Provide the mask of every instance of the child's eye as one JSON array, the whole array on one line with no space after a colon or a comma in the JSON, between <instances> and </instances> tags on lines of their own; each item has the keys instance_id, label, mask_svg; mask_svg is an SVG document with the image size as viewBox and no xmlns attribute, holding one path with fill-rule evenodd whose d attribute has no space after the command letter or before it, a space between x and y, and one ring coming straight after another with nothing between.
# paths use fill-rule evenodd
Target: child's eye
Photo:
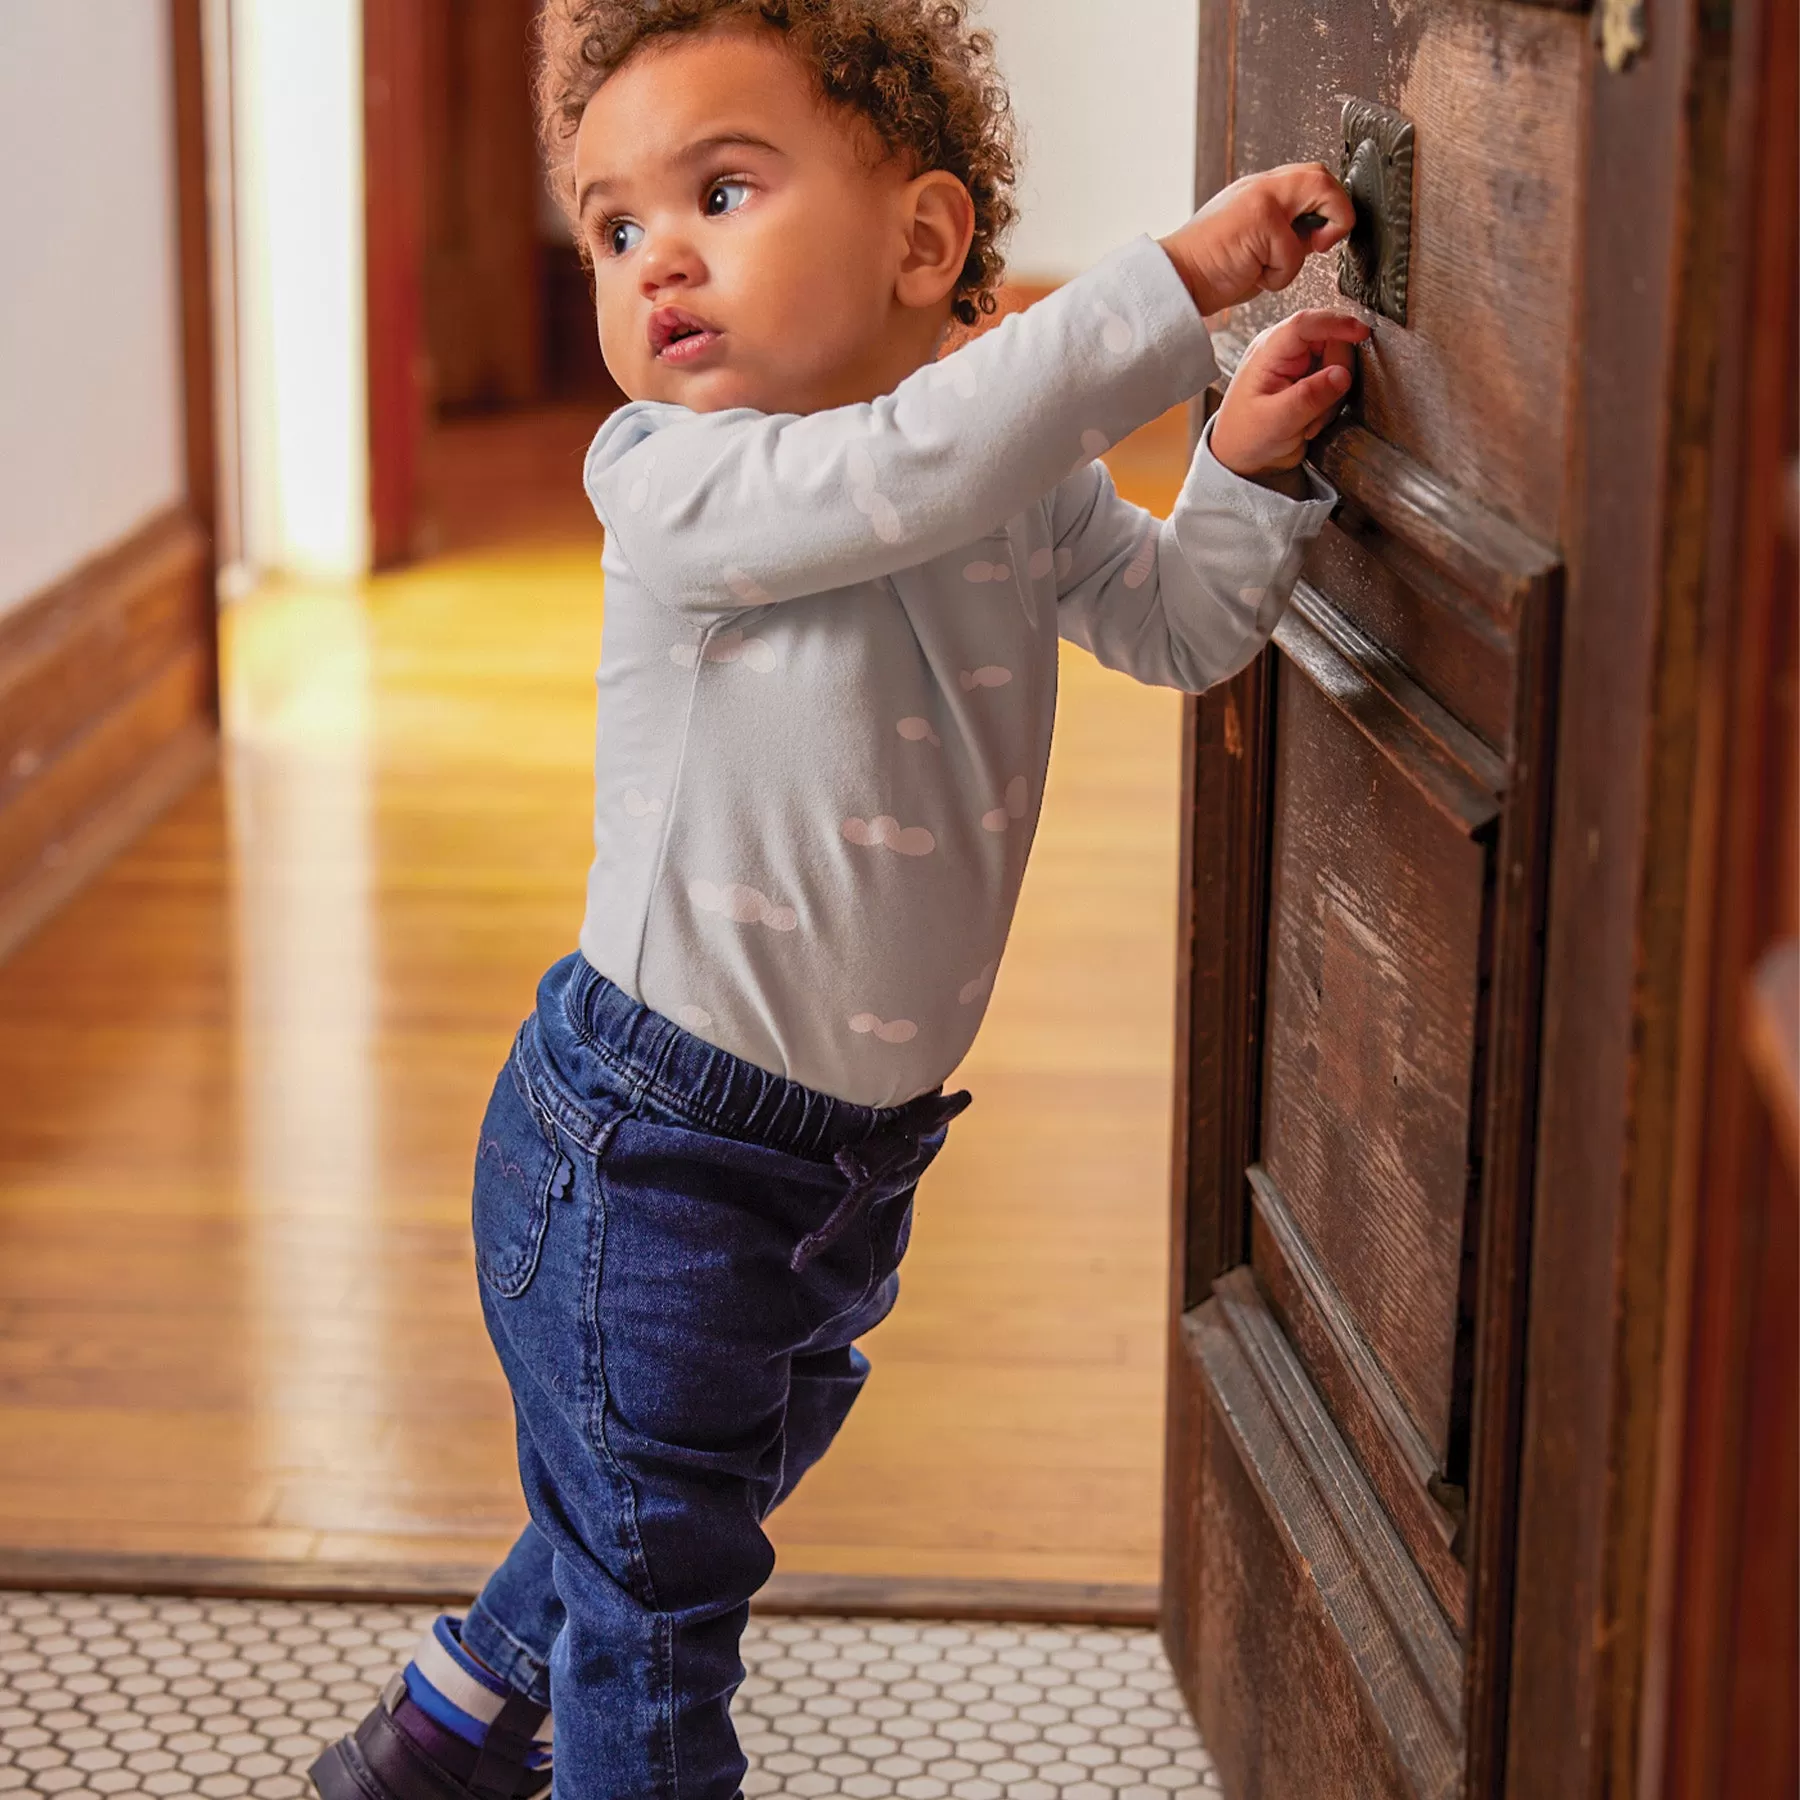
<instances>
[{"instance_id":1,"label":"child's eye","mask_svg":"<svg viewBox=\"0 0 1800 1800\"><path fill-rule=\"evenodd\" d=\"M741 181L727 180L717 182L708 190L704 210L707 217L725 216L739 209L747 200L751 191L749 184Z\"/></svg>"},{"instance_id":2,"label":"child's eye","mask_svg":"<svg viewBox=\"0 0 1800 1800\"><path fill-rule=\"evenodd\" d=\"M609 253L614 256L623 256L633 249L642 241L644 234L643 228L635 222L620 219L608 222L603 229L603 240Z\"/></svg>"}]
</instances>

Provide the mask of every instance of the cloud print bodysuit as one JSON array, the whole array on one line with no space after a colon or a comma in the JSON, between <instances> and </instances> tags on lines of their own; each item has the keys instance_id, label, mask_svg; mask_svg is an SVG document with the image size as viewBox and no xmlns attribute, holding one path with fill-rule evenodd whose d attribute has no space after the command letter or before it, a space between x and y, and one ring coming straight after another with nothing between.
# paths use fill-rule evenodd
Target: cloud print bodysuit
<instances>
[{"instance_id":1,"label":"cloud print bodysuit","mask_svg":"<svg viewBox=\"0 0 1800 1800\"><path fill-rule=\"evenodd\" d=\"M581 947L590 964L627 993L718 1047L814 1089L871 1107L896 1105L943 1084L973 1043L1010 928L1042 798L1055 710L1059 636L1141 681L1197 692L1243 668L1271 633L1334 496L1296 502L1231 474L1202 445L1168 522L1121 500L1098 456L1134 429L1203 389L1217 373L1206 328L1164 252L1147 237L876 401L802 417L631 403L603 425L586 459L586 489L607 532L594 857Z\"/></svg>"}]
</instances>

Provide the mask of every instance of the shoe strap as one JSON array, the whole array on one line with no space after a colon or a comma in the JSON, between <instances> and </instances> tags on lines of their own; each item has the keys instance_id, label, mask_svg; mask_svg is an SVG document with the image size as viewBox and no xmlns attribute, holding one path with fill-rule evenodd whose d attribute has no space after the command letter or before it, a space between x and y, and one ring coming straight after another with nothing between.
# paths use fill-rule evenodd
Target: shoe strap
<instances>
[{"instance_id":1,"label":"shoe strap","mask_svg":"<svg viewBox=\"0 0 1800 1800\"><path fill-rule=\"evenodd\" d=\"M513 1693L490 1725L470 1778L470 1787L477 1800L515 1800L536 1792L548 1778L548 1770L530 1768L530 1759L538 1747L533 1735L543 1720L546 1710L525 1696Z\"/></svg>"}]
</instances>

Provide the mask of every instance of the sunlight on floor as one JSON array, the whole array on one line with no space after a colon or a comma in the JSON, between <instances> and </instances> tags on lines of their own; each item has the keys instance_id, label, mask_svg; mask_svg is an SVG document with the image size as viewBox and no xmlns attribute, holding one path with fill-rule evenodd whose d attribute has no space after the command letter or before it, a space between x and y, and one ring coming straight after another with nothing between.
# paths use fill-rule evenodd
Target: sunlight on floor
<instances>
[{"instance_id":1,"label":"sunlight on floor","mask_svg":"<svg viewBox=\"0 0 1800 1800\"><path fill-rule=\"evenodd\" d=\"M508 1401L479 1321L466 1231L469 1151L490 1084L542 969L573 945L583 904L592 780L592 683L602 609L595 531L566 506L514 509L519 547L471 548L480 482L472 475L453 550L355 590L272 585L229 612L225 633L227 740L221 778L193 792L0 972L0 1294L15 1325L0 1337L0 1538L19 1545L478 1568L501 1552L520 1519ZM788 1571L1154 1583L1157 1565L1180 704L1069 654L1043 828L987 1028L962 1075L977 1099L925 1186L900 1309L870 1342L877 1375L839 1445L775 1523ZM1181 466L1164 433L1119 451L1122 485L1164 505ZM533 480L569 454L508 424Z\"/></svg>"}]
</instances>

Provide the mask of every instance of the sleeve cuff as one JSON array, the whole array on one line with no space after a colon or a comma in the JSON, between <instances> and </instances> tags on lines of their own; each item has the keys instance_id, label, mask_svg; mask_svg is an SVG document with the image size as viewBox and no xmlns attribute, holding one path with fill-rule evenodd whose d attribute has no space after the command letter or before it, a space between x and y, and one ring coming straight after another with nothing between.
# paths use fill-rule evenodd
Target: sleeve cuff
<instances>
[{"instance_id":1,"label":"sleeve cuff","mask_svg":"<svg viewBox=\"0 0 1800 1800\"><path fill-rule=\"evenodd\" d=\"M1211 440L1217 414L1203 427L1189 479L1203 483L1209 491L1242 516L1289 533L1295 541L1310 542L1321 529L1340 499L1336 490L1309 463L1301 465L1312 496L1300 501L1242 476L1224 466L1212 453Z\"/></svg>"}]
</instances>

